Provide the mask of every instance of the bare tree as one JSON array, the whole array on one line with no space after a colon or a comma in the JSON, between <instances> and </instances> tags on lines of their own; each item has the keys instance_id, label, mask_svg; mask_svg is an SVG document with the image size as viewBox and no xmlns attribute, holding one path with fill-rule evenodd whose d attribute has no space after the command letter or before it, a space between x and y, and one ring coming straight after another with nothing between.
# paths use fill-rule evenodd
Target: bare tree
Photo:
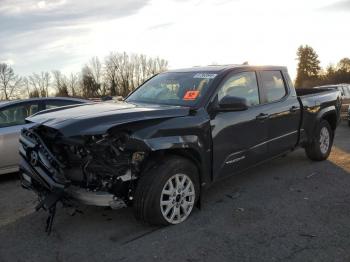
<instances>
[{"instance_id":1,"label":"bare tree","mask_svg":"<svg viewBox=\"0 0 350 262\"><path fill-rule=\"evenodd\" d=\"M125 96L153 75L166 70L168 62L157 57L153 58L140 54L128 54L124 52L122 53L112 53L106 57L103 65L100 61L98 57L93 57L83 68L81 74L72 73L67 76L56 69L50 73L48 72L34 73L27 77L21 78L14 74L12 68L5 64L0 64L0 99L8 99L12 97L20 96L19 92L22 88L26 96L33 97L45 97L49 96L51 84L54 89L57 96L71 96L98 97L109 95L114 96L118 95Z\"/></svg>"},{"instance_id":2,"label":"bare tree","mask_svg":"<svg viewBox=\"0 0 350 262\"><path fill-rule=\"evenodd\" d=\"M118 79L117 74L116 64L114 60L116 58L115 57L112 52L105 60L104 74L104 78L106 83L109 88L109 95L114 96L118 95L117 94Z\"/></svg>"},{"instance_id":3,"label":"bare tree","mask_svg":"<svg viewBox=\"0 0 350 262\"><path fill-rule=\"evenodd\" d=\"M75 73L71 73L69 77L67 79L67 86L71 96L73 96L73 97L81 95L81 93L79 89L79 74Z\"/></svg>"},{"instance_id":4,"label":"bare tree","mask_svg":"<svg viewBox=\"0 0 350 262\"><path fill-rule=\"evenodd\" d=\"M0 63L0 100L4 99L8 100L15 97L19 97L20 95L19 90L20 92L21 84L21 78L15 74L13 69L5 63Z\"/></svg>"},{"instance_id":5,"label":"bare tree","mask_svg":"<svg viewBox=\"0 0 350 262\"><path fill-rule=\"evenodd\" d=\"M92 76L93 76L96 83L101 84L102 66L100 61L98 57L96 57L96 56L92 58L89 63L88 66L90 68Z\"/></svg>"},{"instance_id":6,"label":"bare tree","mask_svg":"<svg viewBox=\"0 0 350 262\"><path fill-rule=\"evenodd\" d=\"M23 77L22 80L22 84L26 92L26 97L31 97L31 87L29 81L27 77Z\"/></svg>"},{"instance_id":7,"label":"bare tree","mask_svg":"<svg viewBox=\"0 0 350 262\"><path fill-rule=\"evenodd\" d=\"M49 88L50 84L51 76L49 72L42 72L39 74L34 73L30 76L29 77L29 82L33 89L35 89L32 91L36 94L38 93L42 97L47 97L49 94Z\"/></svg>"},{"instance_id":8,"label":"bare tree","mask_svg":"<svg viewBox=\"0 0 350 262\"><path fill-rule=\"evenodd\" d=\"M56 89L56 96L62 96L66 97L69 96L67 82L68 84L68 80L66 76L62 74L59 70L54 70L56 71L52 71L53 79L53 85Z\"/></svg>"},{"instance_id":9,"label":"bare tree","mask_svg":"<svg viewBox=\"0 0 350 262\"><path fill-rule=\"evenodd\" d=\"M144 55L133 54L129 55L125 53L112 53L106 57L105 62L105 77L110 94L116 94L120 95L125 96L131 91L140 85L150 77L167 69L168 62L166 60L158 58L150 58Z\"/></svg>"},{"instance_id":10,"label":"bare tree","mask_svg":"<svg viewBox=\"0 0 350 262\"><path fill-rule=\"evenodd\" d=\"M100 84L96 82L96 81L93 75L91 68L86 65L82 70L82 76L83 92L83 96L87 98L97 97L99 96Z\"/></svg>"},{"instance_id":11,"label":"bare tree","mask_svg":"<svg viewBox=\"0 0 350 262\"><path fill-rule=\"evenodd\" d=\"M82 71L83 93L84 97L96 97L105 95L106 90L106 86L102 81L102 65L99 60L98 57L93 57L89 62L89 63L85 65Z\"/></svg>"}]
</instances>

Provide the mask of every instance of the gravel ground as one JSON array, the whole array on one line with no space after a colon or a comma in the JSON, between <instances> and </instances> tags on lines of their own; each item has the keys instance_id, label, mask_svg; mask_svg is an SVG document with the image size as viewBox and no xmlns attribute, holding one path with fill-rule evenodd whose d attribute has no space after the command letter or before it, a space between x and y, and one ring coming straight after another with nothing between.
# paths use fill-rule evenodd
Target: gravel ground
<instances>
[{"instance_id":1,"label":"gravel ground","mask_svg":"<svg viewBox=\"0 0 350 262\"><path fill-rule=\"evenodd\" d=\"M217 183L205 193L202 209L197 211L183 224L161 228L149 227L134 220L131 208L114 211L102 208L85 207L73 216L63 209L58 210L52 234L48 237L44 232L46 214L42 212L33 212L35 197L31 192L21 189L15 174L0 177L0 261L104 261L186 261L190 262L203 261L350 261L350 129L343 123L337 131L334 148L328 161L312 162L305 157L303 150L299 149L286 157L277 159L241 174Z\"/></svg>"}]
</instances>

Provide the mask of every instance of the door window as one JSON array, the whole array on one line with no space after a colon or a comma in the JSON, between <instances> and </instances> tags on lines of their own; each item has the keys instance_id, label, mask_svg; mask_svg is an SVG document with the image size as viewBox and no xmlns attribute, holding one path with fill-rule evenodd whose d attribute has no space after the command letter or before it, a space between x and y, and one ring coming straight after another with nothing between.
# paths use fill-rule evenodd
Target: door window
<instances>
[{"instance_id":1,"label":"door window","mask_svg":"<svg viewBox=\"0 0 350 262\"><path fill-rule=\"evenodd\" d=\"M286 95L286 90L282 75L280 71L261 71L262 88L265 100L268 103L280 100L282 98Z\"/></svg>"},{"instance_id":2,"label":"door window","mask_svg":"<svg viewBox=\"0 0 350 262\"><path fill-rule=\"evenodd\" d=\"M31 115L36 113L37 111L38 113L38 104L21 104L13 106L0 110L0 127L6 127L25 124L25 119Z\"/></svg>"},{"instance_id":3,"label":"door window","mask_svg":"<svg viewBox=\"0 0 350 262\"><path fill-rule=\"evenodd\" d=\"M244 72L235 74L228 78L220 89L218 93L218 98L219 102L224 96L231 96L243 98L247 100L249 106L253 106L259 104L259 94L256 76L255 72Z\"/></svg>"}]
</instances>

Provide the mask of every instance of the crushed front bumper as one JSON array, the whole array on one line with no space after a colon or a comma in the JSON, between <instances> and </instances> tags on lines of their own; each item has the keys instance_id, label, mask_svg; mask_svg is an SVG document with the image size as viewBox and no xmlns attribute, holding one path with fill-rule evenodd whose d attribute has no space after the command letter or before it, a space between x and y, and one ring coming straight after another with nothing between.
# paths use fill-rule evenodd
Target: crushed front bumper
<instances>
[{"instance_id":1,"label":"crushed front bumper","mask_svg":"<svg viewBox=\"0 0 350 262\"><path fill-rule=\"evenodd\" d=\"M58 162L38 135L26 129L23 129L20 137L20 149L19 149L21 158L20 167L21 181L22 187L35 191L43 199L41 204L39 204L39 209L43 208L47 210L58 201L62 200L69 201L73 200L76 204L80 204L98 206L108 206L114 209L116 209L127 206L124 201L107 192L101 191L90 191L87 189L71 185L65 178L62 168L64 168L63 164Z\"/></svg>"},{"instance_id":2,"label":"crushed front bumper","mask_svg":"<svg viewBox=\"0 0 350 262\"><path fill-rule=\"evenodd\" d=\"M55 160L48 149L39 136L35 135L35 133L23 128L20 137L20 146L19 150L20 156L20 170L22 185L24 188L31 189L38 192L38 191L59 192L63 191L68 184L65 180L63 176L59 174L60 170L56 170L62 165L58 163L54 163Z\"/></svg>"},{"instance_id":3,"label":"crushed front bumper","mask_svg":"<svg viewBox=\"0 0 350 262\"><path fill-rule=\"evenodd\" d=\"M39 198L39 203L35 209L38 210L43 209L49 213L47 218L45 231L50 235L56 211L57 202L61 202L65 205L74 206L77 204L82 204L100 206L109 206L114 209L122 208L126 206L124 201L107 192L97 192L74 186L71 185L64 175L63 170L64 166L52 154L41 138L34 132L23 128L20 137L20 146L19 151L21 159L20 164L20 174L22 187L36 192Z\"/></svg>"}]
</instances>

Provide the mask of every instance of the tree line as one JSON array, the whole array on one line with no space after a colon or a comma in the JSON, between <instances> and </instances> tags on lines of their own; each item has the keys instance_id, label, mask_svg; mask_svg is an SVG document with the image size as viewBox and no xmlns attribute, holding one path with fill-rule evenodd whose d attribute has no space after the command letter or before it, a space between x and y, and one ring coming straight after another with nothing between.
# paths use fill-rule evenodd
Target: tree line
<instances>
[{"instance_id":1,"label":"tree line","mask_svg":"<svg viewBox=\"0 0 350 262\"><path fill-rule=\"evenodd\" d=\"M77 73L64 74L58 70L54 70L51 72L34 73L28 76L20 76L16 74L11 66L5 63L0 63L0 100L7 100L19 98L45 97L52 96L69 96L87 98L93 98L109 96L125 96L149 78L156 74L165 71L168 66L168 61L158 57L149 57L145 55L139 54L116 53L112 52L101 62L98 57L94 57L82 68L81 72Z\"/></svg>"},{"instance_id":2,"label":"tree line","mask_svg":"<svg viewBox=\"0 0 350 262\"><path fill-rule=\"evenodd\" d=\"M297 53L297 59L298 63L297 70L297 75L295 81L295 86L298 88L311 88L315 86L326 85L331 84L350 83L350 59L346 57L342 59L336 64L330 64L325 68L321 68L320 63L319 57L315 50L311 47L307 45L303 46L303 45L298 48Z\"/></svg>"},{"instance_id":3,"label":"tree line","mask_svg":"<svg viewBox=\"0 0 350 262\"><path fill-rule=\"evenodd\" d=\"M158 57L154 58L139 54L116 53L112 52L101 62L98 57L94 57L82 68L81 72L77 73L63 74L60 70L55 70L51 72L34 73L28 76L20 76L16 74L11 66L5 63L0 63L0 100L7 100L19 98L57 96L68 96L88 98L92 98L108 96L125 96L153 75L165 71L169 62ZM320 85L346 83L350 83L350 59L346 57L342 59L336 64L331 64L324 69L320 65L320 61L318 55L314 49L308 45L302 46L297 49L297 75L295 81L295 86L301 88L309 88Z\"/></svg>"}]
</instances>

